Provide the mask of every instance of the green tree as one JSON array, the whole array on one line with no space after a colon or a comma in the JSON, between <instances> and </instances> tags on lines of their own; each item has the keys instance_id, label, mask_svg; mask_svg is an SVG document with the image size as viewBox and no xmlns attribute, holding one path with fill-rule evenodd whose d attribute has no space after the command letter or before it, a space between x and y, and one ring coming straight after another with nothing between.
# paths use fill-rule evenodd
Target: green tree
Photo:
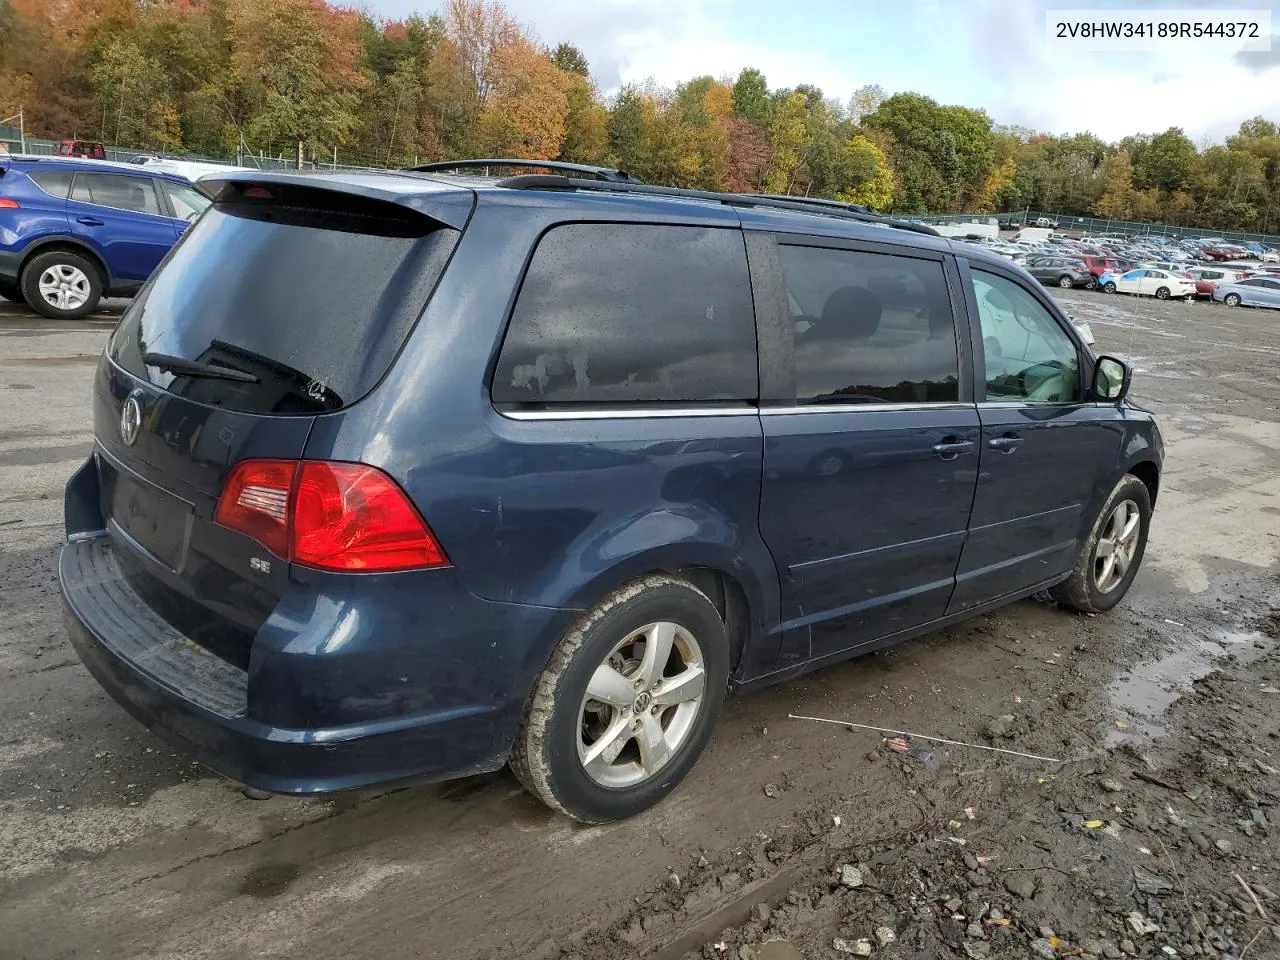
<instances>
[{"instance_id":1,"label":"green tree","mask_svg":"<svg viewBox=\"0 0 1280 960\"><path fill-rule=\"evenodd\" d=\"M1195 146L1180 128L1173 127L1153 137L1138 156L1134 156L1134 184L1140 190L1156 188L1167 193L1181 189L1189 178L1197 157Z\"/></svg>"},{"instance_id":2,"label":"green tree","mask_svg":"<svg viewBox=\"0 0 1280 960\"><path fill-rule=\"evenodd\" d=\"M764 181L764 192L782 194L789 193L795 178L805 158L810 142L806 123L807 115L806 102L803 94L794 91L773 108L769 132L769 143L772 156L769 170Z\"/></svg>"},{"instance_id":3,"label":"green tree","mask_svg":"<svg viewBox=\"0 0 1280 960\"><path fill-rule=\"evenodd\" d=\"M101 137L111 143L174 149L182 142L176 109L169 99L168 78L158 64L144 56L136 44L129 40L115 39L110 41L90 71L91 84L101 111Z\"/></svg>"},{"instance_id":4,"label":"green tree","mask_svg":"<svg viewBox=\"0 0 1280 960\"><path fill-rule=\"evenodd\" d=\"M862 134L848 138L841 151L841 163L845 185L836 194L837 198L846 202L861 204L877 210L889 210L893 203L893 173L883 152Z\"/></svg>"},{"instance_id":5,"label":"green tree","mask_svg":"<svg viewBox=\"0 0 1280 960\"><path fill-rule=\"evenodd\" d=\"M748 67L741 70L732 88L735 113L751 122L759 131L768 129L770 117L769 91L765 76L756 68Z\"/></svg>"},{"instance_id":6,"label":"green tree","mask_svg":"<svg viewBox=\"0 0 1280 960\"><path fill-rule=\"evenodd\" d=\"M1133 215L1135 203L1135 192L1133 180L1133 165L1128 151L1120 150L1106 163L1103 177L1104 187L1102 195L1094 207L1094 212L1100 216L1115 219L1126 219Z\"/></svg>"},{"instance_id":7,"label":"green tree","mask_svg":"<svg viewBox=\"0 0 1280 960\"><path fill-rule=\"evenodd\" d=\"M585 78L590 76L589 64L583 53L575 46L566 42L560 42L552 52L550 56L551 62L567 73L576 74Z\"/></svg>"},{"instance_id":8,"label":"green tree","mask_svg":"<svg viewBox=\"0 0 1280 960\"><path fill-rule=\"evenodd\" d=\"M609 148L609 115L607 109L599 102L594 88L586 76L574 73L567 77L565 134L561 149L560 158L571 162L598 163L604 158Z\"/></svg>"}]
</instances>

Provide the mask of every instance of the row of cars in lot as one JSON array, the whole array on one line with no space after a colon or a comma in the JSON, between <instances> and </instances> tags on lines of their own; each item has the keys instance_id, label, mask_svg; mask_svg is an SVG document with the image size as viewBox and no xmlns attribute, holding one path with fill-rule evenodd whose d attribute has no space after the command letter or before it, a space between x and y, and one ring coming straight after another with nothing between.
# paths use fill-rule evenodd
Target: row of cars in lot
<instances>
[{"instance_id":1,"label":"row of cars in lot","mask_svg":"<svg viewBox=\"0 0 1280 960\"><path fill-rule=\"evenodd\" d=\"M1022 230L1011 242L983 236L966 236L965 242L976 243L1022 266L1043 284L1065 288L1077 287L1167 299L1205 297L1234 306L1280 307L1280 252L1259 243L1232 245L1211 237L1183 241L1165 237L1120 238L1111 236L1074 238L1044 230Z\"/></svg>"}]
</instances>

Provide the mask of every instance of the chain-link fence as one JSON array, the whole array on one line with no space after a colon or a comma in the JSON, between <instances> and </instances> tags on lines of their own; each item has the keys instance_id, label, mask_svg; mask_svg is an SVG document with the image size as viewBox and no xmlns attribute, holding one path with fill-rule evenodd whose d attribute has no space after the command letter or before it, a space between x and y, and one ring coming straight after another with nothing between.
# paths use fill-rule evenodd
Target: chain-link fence
<instances>
[{"instance_id":1,"label":"chain-link fence","mask_svg":"<svg viewBox=\"0 0 1280 960\"><path fill-rule=\"evenodd\" d=\"M238 157L201 155L185 153L167 153L162 156L173 159L205 162L235 164L247 167L266 170L296 170L296 161L293 157L261 155L247 149ZM0 141L12 153L24 152L29 155L42 156L55 155L57 141L26 137L24 147L19 128L0 126ZM130 163L161 154L135 148L104 146L105 159L112 162ZM328 162L316 159L304 161L303 169L371 170L377 168L371 166L338 162L335 154L335 160Z\"/></svg>"}]
</instances>

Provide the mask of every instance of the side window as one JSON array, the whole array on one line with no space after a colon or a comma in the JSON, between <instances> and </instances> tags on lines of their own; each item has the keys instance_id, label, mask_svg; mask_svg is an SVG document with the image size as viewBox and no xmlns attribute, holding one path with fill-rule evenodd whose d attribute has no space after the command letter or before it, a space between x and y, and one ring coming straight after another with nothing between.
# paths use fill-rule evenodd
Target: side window
<instances>
[{"instance_id":1,"label":"side window","mask_svg":"<svg viewBox=\"0 0 1280 960\"><path fill-rule=\"evenodd\" d=\"M986 374L985 401L990 402L1070 402L1079 399L1080 376L1079 359L1075 345L1048 310L1020 285L1001 276L974 269L971 273L981 327Z\"/></svg>"},{"instance_id":2,"label":"side window","mask_svg":"<svg viewBox=\"0 0 1280 960\"><path fill-rule=\"evenodd\" d=\"M959 374L954 317L942 265L940 261L857 251L784 244L777 247L794 314L796 389L798 403L956 402L959 398Z\"/></svg>"},{"instance_id":3,"label":"side window","mask_svg":"<svg viewBox=\"0 0 1280 960\"><path fill-rule=\"evenodd\" d=\"M73 175L70 171L62 170L39 170L30 172L28 176L45 193L55 198L66 199L68 195Z\"/></svg>"},{"instance_id":4,"label":"side window","mask_svg":"<svg viewBox=\"0 0 1280 960\"><path fill-rule=\"evenodd\" d=\"M96 173L78 173L72 190L71 199L107 207L159 216L163 216L151 178L125 175Z\"/></svg>"},{"instance_id":5,"label":"side window","mask_svg":"<svg viewBox=\"0 0 1280 960\"><path fill-rule=\"evenodd\" d=\"M674 403L756 399L758 392L755 322L743 236L739 230L631 224L570 224L551 229L539 242L520 290L493 378L492 397L496 403Z\"/></svg>"},{"instance_id":6,"label":"side window","mask_svg":"<svg viewBox=\"0 0 1280 960\"><path fill-rule=\"evenodd\" d=\"M212 202L193 188L162 179L161 184L170 201L175 218L192 221Z\"/></svg>"}]
</instances>

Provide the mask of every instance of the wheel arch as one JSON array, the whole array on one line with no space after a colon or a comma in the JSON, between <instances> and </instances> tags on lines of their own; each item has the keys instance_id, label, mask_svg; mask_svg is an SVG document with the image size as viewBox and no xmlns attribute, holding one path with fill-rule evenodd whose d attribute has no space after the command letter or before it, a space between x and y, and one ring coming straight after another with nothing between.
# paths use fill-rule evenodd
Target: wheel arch
<instances>
[{"instance_id":1,"label":"wheel arch","mask_svg":"<svg viewBox=\"0 0 1280 960\"><path fill-rule=\"evenodd\" d=\"M86 257L98 272L102 287L102 296L108 296L113 280L111 273L101 255L88 244L78 239L64 236L42 238L33 242L25 250L19 266L18 276L20 283L24 271L31 260L40 254L62 250L75 253Z\"/></svg>"},{"instance_id":2,"label":"wheel arch","mask_svg":"<svg viewBox=\"0 0 1280 960\"><path fill-rule=\"evenodd\" d=\"M1155 461L1147 459L1148 460L1140 460L1129 465L1126 473L1137 477L1146 487L1149 493L1152 506L1155 505L1159 488L1160 474L1159 468Z\"/></svg>"}]
</instances>

